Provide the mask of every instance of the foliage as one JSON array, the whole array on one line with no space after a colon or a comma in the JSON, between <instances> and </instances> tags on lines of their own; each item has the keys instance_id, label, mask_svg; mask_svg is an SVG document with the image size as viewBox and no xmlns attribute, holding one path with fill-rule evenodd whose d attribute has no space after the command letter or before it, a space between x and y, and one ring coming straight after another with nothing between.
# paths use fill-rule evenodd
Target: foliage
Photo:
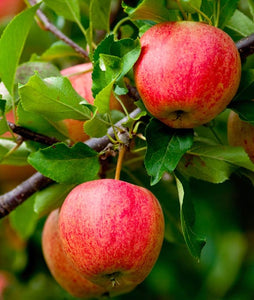
<instances>
[{"instance_id":1,"label":"foliage","mask_svg":"<svg viewBox=\"0 0 254 300\"><path fill-rule=\"evenodd\" d=\"M127 133L129 150L123 163L121 179L147 187L157 196L163 208L166 226L165 241L160 258L151 274L133 293L133 297L151 299L163 298L190 299L249 299L248 294L254 295L253 256L253 227L251 210L253 203L254 166L242 148L228 146L226 133L227 117L231 109L237 112L243 120L254 124L254 88L254 63L252 55L244 61L240 86L236 95L226 110L210 123L193 130L177 130L167 127L149 115L141 101L129 100L134 108L139 107L142 112L134 118L130 118L130 110L121 97L129 95L130 87L134 86L133 67L141 52L139 37L152 25L159 22L185 19L206 22L220 28L228 33L235 42L254 33L254 1L168 0L162 1L140 0L134 6L131 1L61 0L44 0L35 6L29 7L7 22L2 23L2 34L0 40L0 134L0 160L2 164L15 165L30 165L45 176L53 180L54 184L34 194L0 223L0 267L14 274L13 284L7 292L6 300L35 298L51 299L73 299L54 282L47 270L41 254L40 234L47 214L56 207L60 206L65 196L77 184L102 177L114 177L118 147L126 142L113 124L124 116L128 119L123 125ZM88 59L93 62L92 90L95 101L93 105L77 93L68 79L60 74L61 69L84 62ZM92 139L105 136L109 127L113 126L115 135L111 139L112 145L98 153L83 143L71 144L63 119L86 121L83 129ZM57 138L58 143L48 146L32 141L19 141L15 135L2 136L11 130L7 124L6 113L12 110L16 113L16 124L36 133ZM67 36L89 52L88 57L82 57L72 46L61 41L51 32L47 32L33 20L38 7L49 16L50 22ZM109 107L112 92L123 107L122 112L116 112ZM35 46L40 39L44 42L37 50ZM11 233L6 233L4 228L9 228ZM6 191L2 184L2 193ZM118 299L127 299L128 295ZM12 252L15 259L10 258Z\"/></svg>"}]
</instances>

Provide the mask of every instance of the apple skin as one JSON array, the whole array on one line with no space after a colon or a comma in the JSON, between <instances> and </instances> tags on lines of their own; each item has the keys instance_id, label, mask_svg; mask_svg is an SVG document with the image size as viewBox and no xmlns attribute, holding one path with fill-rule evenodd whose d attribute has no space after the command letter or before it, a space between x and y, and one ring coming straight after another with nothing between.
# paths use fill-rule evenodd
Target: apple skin
<instances>
[{"instance_id":1,"label":"apple skin","mask_svg":"<svg viewBox=\"0 0 254 300\"><path fill-rule=\"evenodd\" d=\"M209 122L225 109L236 93L239 85L241 73L241 62L239 53L232 39L223 31L213 26L198 22L186 21L179 22L165 22L155 25L146 31L141 38L141 54L134 67L134 77L137 88L143 102L147 109L153 116L169 126L175 128L193 128Z\"/></svg>"},{"instance_id":2,"label":"apple skin","mask_svg":"<svg viewBox=\"0 0 254 300\"><path fill-rule=\"evenodd\" d=\"M85 63L83 64L79 64L62 70L61 73L63 76L67 76L76 92L88 101L88 103L93 104L94 102L94 98L92 94L92 71L93 67L92 63ZM82 142L88 139L90 137L84 133L83 126L84 122L82 121L70 119L67 119L63 121L67 127L70 139L76 142L80 141ZM122 106L112 93L110 99L110 110L122 110ZM133 103L127 95L123 95L120 97L126 107L130 110L134 108Z\"/></svg>"},{"instance_id":3,"label":"apple skin","mask_svg":"<svg viewBox=\"0 0 254 300\"><path fill-rule=\"evenodd\" d=\"M232 111L231 111L229 115L227 125L228 143L232 146L238 146L243 147L243 148L248 155L251 161L254 163L254 126L249 123L244 121L239 118L238 114Z\"/></svg>"},{"instance_id":4,"label":"apple skin","mask_svg":"<svg viewBox=\"0 0 254 300\"><path fill-rule=\"evenodd\" d=\"M82 298L82 299L95 297L99 297L106 293L105 289L89 281L82 276L73 266L71 262L64 253L60 238L59 236L58 227L59 209L56 209L49 214L43 228L42 237L42 244L43 254L48 267L52 275L59 284L62 287L68 292L75 297Z\"/></svg>"},{"instance_id":5,"label":"apple skin","mask_svg":"<svg viewBox=\"0 0 254 300\"><path fill-rule=\"evenodd\" d=\"M0 3L0 22L1 22L5 19L9 19L16 15L18 13L24 8L25 4L23 0L1 0Z\"/></svg>"},{"instance_id":6,"label":"apple skin","mask_svg":"<svg viewBox=\"0 0 254 300\"><path fill-rule=\"evenodd\" d=\"M81 184L74 188L66 198L60 210L59 223L59 231L64 250L71 259L76 268L89 280L106 288L111 295L115 295L127 292L133 289L147 277L154 265L159 255L163 241L164 235L164 219L161 207L157 199L149 190L123 181L111 179L100 179Z\"/></svg>"}]
</instances>

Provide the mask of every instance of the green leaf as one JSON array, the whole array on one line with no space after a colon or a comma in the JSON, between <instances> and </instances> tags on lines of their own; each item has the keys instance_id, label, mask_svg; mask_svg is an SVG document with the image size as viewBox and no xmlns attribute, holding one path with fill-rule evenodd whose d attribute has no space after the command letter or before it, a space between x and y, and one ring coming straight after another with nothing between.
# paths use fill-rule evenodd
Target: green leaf
<instances>
[{"instance_id":1,"label":"green leaf","mask_svg":"<svg viewBox=\"0 0 254 300\"><path fill-rule=\"evenodd\" d=\"M243 37L246 37L250 35L254 32L254 22L239 10L236 10L232 17L230 19L225 25L225 27L226 27L237 33Z\"/></svg>"},{"instance_id":2,"label":"green leaf","mask_svg":"<svg viewBox=\"0 0 254 300\"><path fill-rule=\"evenodd\" d=\"M46 215L56 208L60 207L66 197L71 190L74 186L75 185L57 184L53 184L48 187L42 190L37 192L34 196L34 212L40 216Z\"/></svg>"},{"instance_id":3,"label":"green leaf","mask_svg":"<svg viewBox=\"0 0 254 300\"><path fill-rule=\"evenodd\" d=\"M113 34L109 36L103 40L97 48L94 53L94 69L92 75L93 81L93 85L92 89L95 100L94 104L97 106L100 113L106 113L110 111L109 106L109 102L111 93L113 86L116 86L116 89L123 91L122 80L125 75L130 71L138 58L141 50L139 40L123 39L115 42Z\"/></svg>"},{"instance_id":4,"label":"green leaf","mask_svg":"<svg viewBox=\"0 0 254 300\"><path fill-rule=\"evenodd\" d=\"M73 56L80 56L74 49L65 43L61 41L58 41L54 43L44 52L43 52L41 56L35 58L37 59L45 61L51 61L55 59L63 58Z\"/></svg>"},{"instance_id":5,"label":"green leaf","mask_svg":"<svg viewBox=\"0 0 254 300\"><path fill-rule=\"evenodd\" d=\"M80 14L79 1L77 0L43 0L45 3L47 5L59 15L60 15L69 20L72 21L80 20Z\"/></svg>"},{"instance_id":6,"label":"green leaf","mask_svg":"<svg viewBox=\"0 0 254 300\"><path fill-rule=\"evenodd\" d=\"M178 174L176 178L177 187L179 196L180 210L180 214L181 224L185 241L188 248L190 252L193 257L199 260L200 258L201 252L206 242L205 239L199 236L193 232L194 222L195 224L195 213L191 197L191 193L190 191L189 184L183 177Z\"/></svg>"},{"instance_id":7,"label":"green leaf","mask_svg":"<svg viewBox=\"0 0 254 300\"><path fill-rule=\"evenodd\" d=\"M6 102L5 105L5 111L7 112L11 110L13 105L12 101L12 97L6 88L3 82L0 82L0 98L4 100Z\"/></svg>"},{"instance_id":8,"label":"green leaf","mask_svg":"<svg viewBox=\"0 0 254 300\"><path fill-rule=\"evenodd\" d=\"M181 158L187 150L191 148L193 141L193 130L175 130L167 126L155 119L152 119L148 125L146 131L147 149L144 162L148 173L151 177L151 185L158 183L162 176L166 172L173 172Z\"/></svg>"},{"instance_id":9,"label":"green leaf","mask_svg":"<svg viewBox=\"0 0 254 300\"><path fill-rule=\"evenodd\" d=\"M32 76L36 73L40 75L40 77L44 79L45 78L53 76L61 76L60 72L56 66L50 63L44 62L27 62L22 64L17 68L15 82L16 83L26 84L29 80L31 76Z\"/></svg>"},{"instance_id":10,"label":"green leaf","mask_svg":"<svg viewBox=\"0 0 254 300\"><path fill-rule=\"evenodd\" d=\"M98 138L103 136L107 134L107 132L109 125L106 124L104 119L102 115L100 115L96 114L94 118L91 120L86 121L84 124L84 130L88 136L89 135L91 137L96 137Z\"/></svg>"},{"instance_id":11,"label":"green leaf","mask_svg":"<svg viewBox=\"0 0 254 300\"><path fill-rule=\"evenodd\" d=\"M0 99L0 135L4 134L5 132L9 131L9 126L8 126L5 114L6 104L6 100Z\"/></svg>"},{"instance_id":12,"label":"green leaf","mask_svg":"<svg viewBox=\"0 0 254 300\"><path fill-rule=\"evenodd\" d=\"M254 1L252 0L248 0L248 4L250 12L254 20Z\"/></svg>"},{"instance_id":13,"label":"green leaf","mask_svg":"<svg viewBox=\"0 0 254 300\"><path fill-rule=\"evenodd\" d=\"M164 0L156 0L158 1L150 0L142 0L136 8L131 7L123 3L123 6L124 10L129 16L132 20L148 20L158 22L168 21L169 19L169 13Z\"/></svg>"},{"instance_id":14,"label":"green leaf","mask_svg":"<svg viewBox=\"0 0 254 300\"><path fill-rule=\"evenodd\" d=\"M44 80L37 75L33 75L30 79L26 85L20 87L19 90L22 105L25 110L41 114L43 116L48 119L55 121L66 119L86 120L91 118L91 111L85 106L79 103L84 100L74 89L68 79L64 77L51 77Z\"/></svg>"},{"instance_id":15,"label":"green leaf","mask_svg":"<svg viewBox=\"0 0 254 300\"><path fill-rule=\"evenodd\" d=\"M186 177L192 177L214 183L220 183L230 178L230 175L239 168L243 168L250 171L254 172L254 164L250 160L248 156L245 152L242 147L234 147L225 145L213 144L208 144L201 142L196 141L193 146L178 164L177 171L184 175Z\"/></svg>"},{"instance_id":16,"label":"green leaf","mask_svg":"<svg viewBox=\"0 0 254 300\"><path fill-rule=\"evenodd\" d=\"M214 1L208 0L203 0L201 5L201 9L200 9L208 18L212 20L215 14L215 8Z\"/></svg>"},{"instance_id":17,"label":"green leaf","mask_svg":"<svg viewBox=\"0 0 254 300\"><path fill-rule=\"evenodd\" d=\"M228 22L234 14L237 8L239 1L240 0L220 0L220 8L219 23L219 27L223 29Z\"/></svg>"},{"instance_id":18,"label":"green leaf","mask_svg":"<svg viewBox=\"0 0 254 300\"><path fill-rule=\"evenodd\" d=\"M91 0L90 5L89 11L90 27L91 32L93 29L104 30L107 32L111 31L110 30L110 18L111 0L102 0L104 1L98 0Z\"/></svg>"},{"instance_id":19,"label":"green leaf","mask_svg":"<svg viewBox=\"0 0 254 300\"><path fill-rule=\"evenodd\" d=\"M189 13L193 13L197 12L198 9L199 11L201 6L202 0L182 0L180 1L182 6L182 7L185 11Z\"/></svg>"},{"instance_id":20,"label":"green leaf","mask_svg":"<svg viewBox=\"0 0 254 300\"><path fill-rule=\"evenodd\" d=\"M13 90L16 69L18 65L21 54L31 26L34 19L34 15L40 4L39 3L26 10L25 10L15 17L12 20L7 26L4 31L1 37L0 42L0 76L10 94L13 95L14 91Z\"/></svg>"},{"instance_id":21,"label":"green leaf","mask_svg":"<svg viewBox=\"0 0 254 300\"><path fill-rule=\"evenodd\" d=\"M68 132L66 127L64 123L61 121L56 122L50 121L45 117L37 113L24 110L21 103L19 103L17 108L18 124L19 125L32 131L36 133L43 134L50 137L54 137L61 141L65 141L68 136Z\"/></svg>"},{"instance_id":22,"label":"green leaf","mask_svg":"<svg viewBox=\"0 0 254 300\"><path fill-rule=\"evenodd\" d=\"M99 171L100 165L98 160L98 156L97 152L93 150L85 144L81 143L77 143L72 147L67 147L64 143L60 143L50 147L46 148L33 153L28 157L28 161L34 168L47 177L48 177L59 183L78 184L87 181L96 179Z\"/></svg>"},{"instance_id":23,"label":"green leaf","mask_svg":"<svg viewBox=\"0 0 254 300\"><path fill-rule=\"evenodd\" d=\"M0 162L4 164L17 165L27 165L27 158L30 153L30 151L27 147L25 143L21 143L23 144L16 149L16 150L6 157L6 154L17 146L17 144L11 140L10 139L0 138Z\"/></svg>"},{"instance_id":24,"label":"green leaf","mask_svg":"<svg viewBox=\"0 0 254 300\"><path fill-rule=\"evenodd\" d=\"M38 219L38 215L34 212L33 208L34 204L34 195L33 195L24 202L13 211L11 212L10 217L10 222L12 226L15 230L23 239L27 240L34 232L35 231Z\"/></svg>"},{"instance_id":25,"label":"green leaf","mask_svg":"<svg viewBox=\"0 0 254 300\"><path fill-rule=\"evenodd\" d=\"M110 101L110 97L112 92L113 86L115 82L120 75L122 70L122 62L120 58L103 54L101 54L100 65L95 63L92 79L93 77L93 91L98 92L95 97L94 104L98 109L99 113L106 113L110 111L110 106L109 108Z\"/></svg>"},{"instance_id":26,"label":"green leaf","mask_svg":"<svg viewBox=\"0 0 254 300\"><path fill-rule=\"evenodd\" d=\"M232 103L233 104L233 106L235 101L250 100L254 99L254 69L247 69L249 70L244 70L242 71L240 85L236 95L235 96L233 100L229 105L230 108Z\"/></svg>"},{"instance_id":27,"label":"green leaf","mask_svg":"<svg viewBox=\"0 0 254 300\"><path fill-rule=\"evenodd\" d=\"M243 121L246 121L254 125L254 101L235 101L237 102L233 102L231 106L230 104L230 108L236 112Z\"/></svg>"}]
</instances>

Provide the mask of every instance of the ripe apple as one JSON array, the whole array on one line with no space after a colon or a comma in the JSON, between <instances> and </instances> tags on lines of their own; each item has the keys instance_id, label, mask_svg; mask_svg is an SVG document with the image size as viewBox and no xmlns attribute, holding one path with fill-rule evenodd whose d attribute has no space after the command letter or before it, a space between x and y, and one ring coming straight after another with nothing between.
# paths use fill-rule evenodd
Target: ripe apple
<instances>
[{"instance_id":1,"label":"ripe apple","mask_svg":"<svg viewBox=\"0 0 254 300\"><path fill-rule=\"evenodd\" d=\"M228 118L227 129L228 137L228 141L230 145L243 147L245 151L248 155L251 161L254 163L254 126L249 123L242 120L239 117L235 112L231 111Z\"/></svg>"},{"instance_id":2,"label":"ripe apple","mask_svg":"<svg viewBox=\"0 0 254 300\"><path fill-rule=\"evenodd\" d=\"M62 70L61 73L64 76L68 77L73 87L77 93L87 100L90 104L94 104L94 99L92 93L92 70L93 66L92 63L84 63L67 68ZM74 142L87 140L89 137L84 133L83 126L83 121L68 119L64 121L66 125L68 130L69 136ZM110 110L122 110L122 107L115 97L112 92L110 100ZM128 108L133 109L132 103L128 96L124 95L120 98Z\"/></svg>"},{"instance_id":3,"label":"ripe apple","mask_svg":"<svg viewBox=\"0 0 254 300\"><path fill-rule=\"evenodd\" d=\"M157 199L149 190L123 181L112 179L100 179L80 184L71 191L65 200L61 208L59 218L59 231L64 250L70 258L77 269L89 280L104 287L112 296L130 291L143 281L150 272L156 261L160 252L164 236L164 219L161 207Z\"/></svg>"},{"instance_id":4,"label":"ripe apple","mask_svg":"<svg viewBox=\"0 0 254 300\"><path fill-rule=\"evenodd\" d=\"M236 47L232 39L223 31L213 26L198 22L186 21L179 22L165 22L157 24L148 29L141 38L141 54L138 60L134 66L134 77L137 88L143 102L147 109L153 116L169 126L175 128L191 128L199 126L210 121L223 111L234 96L238 88L241 74L241 65L240 56Z\"/></svg>"},{"instance_id":5,"label":"ripe apple","mask_svg":"<svg viewBox=\"0 0 254 300\"><path fill-rule=\"evenodd\" d=\"M75 297L82 298L86 298L99 297L106 293L105 289L89 281L82 276L74 267L72 263L65 254L60 240L58 229L58 225L59 209L55 209L57 210L52 211L45 222L42 234L42 247L45 260L50 271L52 275L59 284L68 292Z\"/></svg>"},{"instance_id":6,"label":"ripe apple","mask_svg":"<svg viewBox=\"0 0 254 300\"><path fill-rule=\"evenodd\" d=\"M4 298L4 293L6 289L10 284L10 274L4 271L0 271L0 300L2 299L3 300Z\"/></svg>"},{"instance_id":7,"label":"ripe apple","mask_svg":"<svg viewBox=\"0 0 254 300\"><path fill-rule=\"evenodd\" d=\"M6 192L16 186L20 183L25 180L32 175L35 171L35 169L30 165L18 166L14 165L0 164L0 186L1 192ZM6 114L7 121L14 122L14 118L12 110ZM4 137L11 137L11 136L10 132L6 132L3 136Z\"/></svg>"},{"instance_id":8,"label":"ripe apple","mask_svg":"<svg viewBox=\"0 0 254 300\"><path fill-rule=\"evenodd\" d=\"M0 22L2 22L13 17L22 10L25 6L25 4L23 0L1 0L0 3Z\"/></svg>"}]
</instances>

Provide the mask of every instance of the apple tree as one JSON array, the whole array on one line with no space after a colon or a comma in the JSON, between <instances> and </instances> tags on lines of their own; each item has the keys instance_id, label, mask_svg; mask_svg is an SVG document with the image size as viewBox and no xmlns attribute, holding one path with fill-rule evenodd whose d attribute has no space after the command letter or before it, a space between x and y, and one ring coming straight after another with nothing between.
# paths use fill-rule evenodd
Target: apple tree
<instances>
[{"instance_id":1,"label":"apple tree","mask_svg":"<svg viewBox=\"0 0 254 300\"><path fill-rule=\"evenodd\" d=\"M43 0L5 1L0 16L0 135L0 299L76 299L111 295L111 290L119 289L123 294L117 295L115 299L141 299L252 299L254 295L254 245L253 238L254 158L254 59L254 4L252 0L141 0L137 1L121 0ZM122 279L118 278L119 273L114 271L107 278L111 283L110 291L92 279L87 295L79 293L87 282L80 269L74 269L75 256L82 251L66 241L61 250L56 236L64 237L62 227L47 229L47 236L42 244L43 228L53 211L56 222L56 209L60 211L60 222L67 228L71 222L61 211L67 195L83 183L99 182L94 201L103 182L122 182L150 191L159 202L163 212L165 227L162 244L156 245L156 263L144 278L132 285L133 289L121 288ZM107 227L112 209L103 216L103 222L95 225L103 240L107 235L123 237L122 244L131 240L130 234L144 236L149 230L140 227L121 230L120 226ZM96 209L102 213L116 197L125 203L125 191L115 188ZM101 253L110 253L110 245L114 249L115 261L134 258L137 241L119 258L115 245L107 244L107 249L100 249ZM85 205L75 208L75 201L72 207L72 226L76 226L84 216L84 224L92 217L79 215ZM58 260L57 275L52 271L47 259L50 250L52 259ZM138 213L127 208L129 219ZM158 32L147 38L153 28L159 28ZM76 227L70 227L71 236L75 236ZM193 122L183 121L187 113ZM120 209L120 204L114 206L114 212ZM136 219L142 220L146 216L140 215ZM161 230L156 238L159 244ZM72 257L65 253L68 247Z\"/></svg>"}]
</instances>

